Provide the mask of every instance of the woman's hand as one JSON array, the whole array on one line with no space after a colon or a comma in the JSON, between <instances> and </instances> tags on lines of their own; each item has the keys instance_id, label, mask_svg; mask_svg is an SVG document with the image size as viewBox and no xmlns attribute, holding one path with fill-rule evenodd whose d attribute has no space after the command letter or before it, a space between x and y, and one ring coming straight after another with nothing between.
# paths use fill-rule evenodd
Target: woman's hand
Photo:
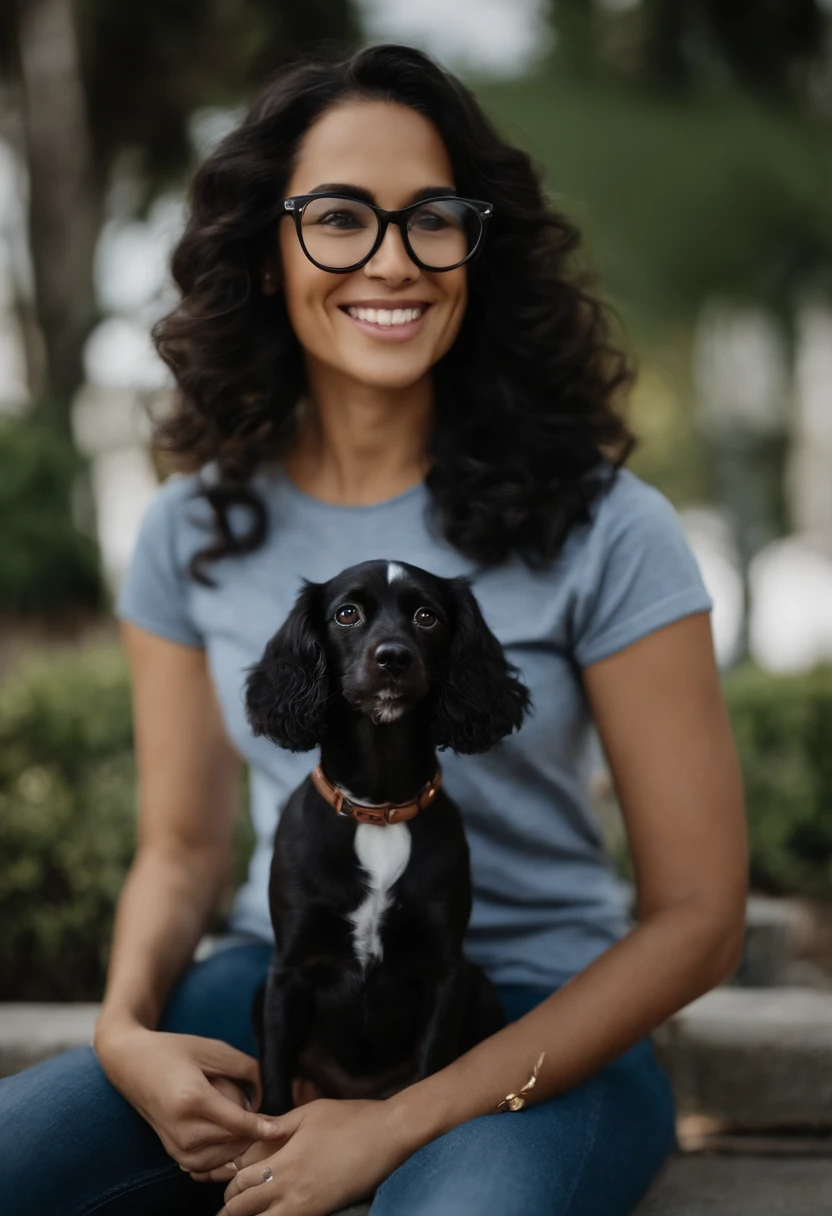
<instances>
[{"instance_id":1,"label":"woman's hand","mask_svg":"<svg viewBox=\"0 0 832 1216\"><path fill-rule=\"evenodd\" d=\"M249 1087L255 1107L261 1102L258 1061L221 1041L195 1036L152 1031L140 1026L132 1026L118 1033L97 1037L96 1050L107 1077L157 1132L167 1152L184 1169L196 1177L220 1169L244 1152L254 1142L266 1141L280 1134L278 1122L251 1110L243 1087ZM233 1167L218 1176L223 1180L234 1175Z\"/></svg>"},{"instance_id":2,"label":"woman's hand","mask_svg":"<svg viewBox=\"0 0 832 1216\"><path fill-rule=\"evenodd\" d=\"M417 1145L405 1143L387 1102L319 1099L278 1118L283 1132L283 1145L275 1152L273 1144L255 1144L236 1161L240 1169L228 1185L221 1216L253 1216L262 1212L274 1216L323 1216L371 1195L380 1183L409 1156ZM270 1181L263 1181L267 1168L271 1173Z\"/></svg>"}]
</instances>

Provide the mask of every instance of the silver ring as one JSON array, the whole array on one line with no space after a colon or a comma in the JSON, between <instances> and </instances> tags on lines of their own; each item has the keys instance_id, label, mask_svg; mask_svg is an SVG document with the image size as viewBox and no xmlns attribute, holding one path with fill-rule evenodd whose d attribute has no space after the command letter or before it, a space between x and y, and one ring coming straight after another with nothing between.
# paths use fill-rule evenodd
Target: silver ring
<instances>
[{"instance_id":1,"label":"silver ring","mask_svg":"<svg viewBox=\"0 0 832 1216\"><path fill-rule=\"evenodd\" d=\"M263 1171L263 1182L268 1182L273 1179L273 1175L272 1171L270 1167L266 1167Z\"/></svg>"}]
</instances>

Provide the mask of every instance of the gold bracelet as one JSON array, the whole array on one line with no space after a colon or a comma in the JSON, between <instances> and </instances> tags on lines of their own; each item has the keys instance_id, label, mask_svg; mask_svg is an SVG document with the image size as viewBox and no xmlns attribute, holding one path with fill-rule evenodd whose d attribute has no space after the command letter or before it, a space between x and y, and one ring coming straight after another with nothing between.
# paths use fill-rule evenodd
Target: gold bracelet
<instances>
[{"instance_id":1,"label":"gold bracelet","mask_svg":"<svg viewBox=\"0 0 832 1216\"><path fill-rule=\"evenodd\" d=\"M497 1104L497 1111L519 1111L526 1105L526 1095L533 1089L546 1053L542 1052L534 1067L531 1077L521 1088L518 1094L510 1093Z\"/></svg>"}]
</instances>

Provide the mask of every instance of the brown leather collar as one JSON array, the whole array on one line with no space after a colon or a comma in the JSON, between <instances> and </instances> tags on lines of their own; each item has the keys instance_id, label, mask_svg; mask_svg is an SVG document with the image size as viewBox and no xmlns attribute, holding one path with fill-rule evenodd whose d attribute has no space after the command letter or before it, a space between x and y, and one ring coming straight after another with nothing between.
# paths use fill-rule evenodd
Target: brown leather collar
<instances>
[{"instance_id":1,"label":"brown leather collar","mask_svg":"<svg viewBox=\"0 0 832 1216\"><path fill-rule=\"evenodd\" d=\"M388 802L374 806L357 803L348 798L341 789L327 779L319 762L311 774L314 786L320 795L341 815L351 817L359 822L380 825L402 822L411 819L433 801L441 784L441 768L437 765L437 770L433 778L425 784L414 799L403 803Z\"/></svg>"}]
</instances>

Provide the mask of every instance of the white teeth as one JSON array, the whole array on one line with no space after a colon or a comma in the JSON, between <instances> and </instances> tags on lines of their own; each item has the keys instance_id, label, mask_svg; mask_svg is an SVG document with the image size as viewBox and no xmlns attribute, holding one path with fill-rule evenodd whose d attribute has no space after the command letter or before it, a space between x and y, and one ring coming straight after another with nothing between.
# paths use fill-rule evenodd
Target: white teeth
<instances>
[{"instance_id":1,"label":"white teeth","mask_svg":"<svg viewBox=\"0 0 832 1216\"><path fill-rule=\"evenodd\" d=\"M350 315L357 319L382 326L399 325L405 324L414 320L421 316L425 310L426 306L422 305L410 308L390 310L384 309L363 308L356 306L350 306L346 309Z\"/></svg>"}]
</instances>

